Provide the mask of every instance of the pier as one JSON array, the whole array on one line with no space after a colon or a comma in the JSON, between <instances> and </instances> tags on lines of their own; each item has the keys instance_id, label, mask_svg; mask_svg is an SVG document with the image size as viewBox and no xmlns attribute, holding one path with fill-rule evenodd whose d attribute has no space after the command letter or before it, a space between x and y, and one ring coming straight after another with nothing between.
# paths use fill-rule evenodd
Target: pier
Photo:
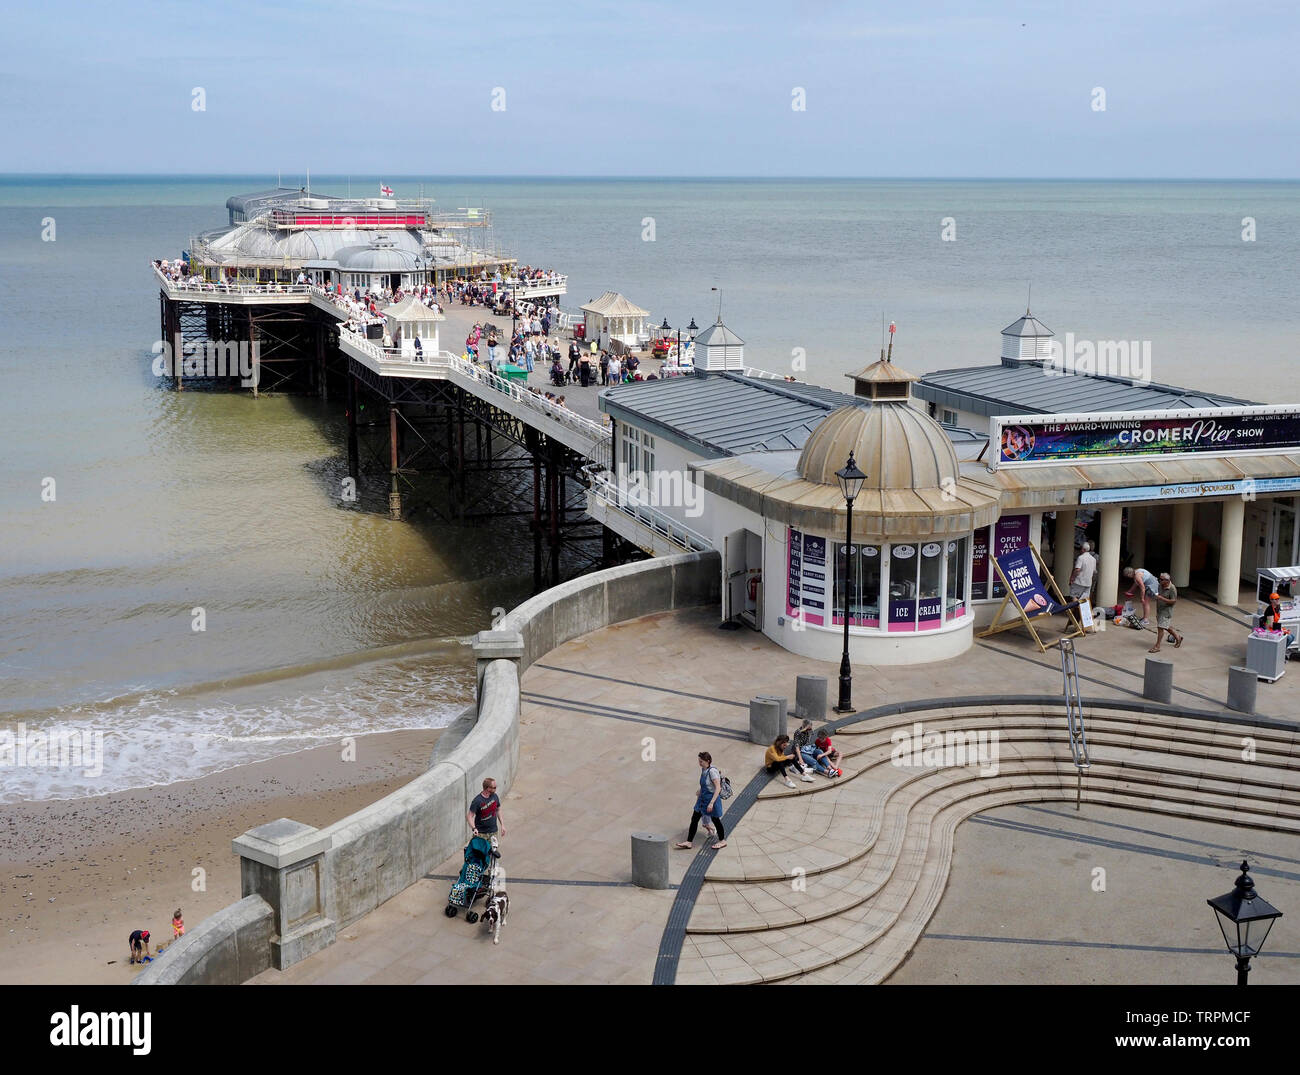
<instances>
[{"instance_id":1,"label":"pier","mask_svg":"<svg viewBox=\"0 0 1300 1075\"><path fill-rule=\"evenodd\" d=\"M546 373L539 367L532 386L501 376L446 349L417 353L371 340L346 325L352 313L334 291L318 282L177 282L155 265L163 339L177 359L170 372L178 390L190 383L238 385L233 371L213 378L200 366L189 375L180 356L214 345L244 347L257 356L258 371L251 391L295 392L346 401L348 476L358 484L366 471L386 472L388 512L394 520L425 511L446 521L464 522L488 516L527 515L532 538L534 583L539 589L560 580L562 549L571 548L585 565L608 566L644 556L710 548L709 541L651 505L632 502L611 478L612 425L597 411L594 394L560 407L538 390ZM495 488L529 477L532 502L522 509L482 508ZM565 293L567 277L553 275L550 279L503 284L518 300L555 298ZM478 307L449 308L452 335L484 310Z\"/></svg>"}]
</instances>

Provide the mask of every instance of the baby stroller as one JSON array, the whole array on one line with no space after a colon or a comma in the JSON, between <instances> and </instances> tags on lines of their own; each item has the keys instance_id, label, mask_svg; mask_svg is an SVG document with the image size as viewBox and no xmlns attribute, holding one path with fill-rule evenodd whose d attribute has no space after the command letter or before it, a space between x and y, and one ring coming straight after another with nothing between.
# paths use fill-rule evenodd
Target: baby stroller
<instances>
[{"instance_id":1,"label":"baby stroller","mask_svg":"<svg viewBox=\"0 0 1300 1075\"><path fill-rule=\"evenodd\" d=\"M447 917L456 917L459 909L467 910L466 921L472 924L478 921L479 914L471 909L476 901L490 894L494 881L500 854L496 847L496 837L473 836L464 852L464 862L458 878L451 886L445 911Z\"/></svg>"},{"instance_id":2,"label":"baby stroller","mask_svg":"<svg viewBox=\"0 0 1300 1075\"><path fill-rule=\"evenodd\" d=\"M550 380L553 386L558 387L562 387L566 385L567 381L567 375L564 369L557 363L550 367Z\"/></svg>"}]
</instances>

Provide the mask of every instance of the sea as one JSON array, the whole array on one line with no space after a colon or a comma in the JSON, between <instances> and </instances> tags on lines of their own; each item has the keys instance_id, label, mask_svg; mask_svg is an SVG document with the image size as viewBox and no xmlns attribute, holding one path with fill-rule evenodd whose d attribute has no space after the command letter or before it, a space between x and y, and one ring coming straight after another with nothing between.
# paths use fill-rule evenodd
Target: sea
<instances>
[{"instance_id":1,"label":"sea","mask_svg":"<svg viewBox=\"0 0 1300 1075\"><path fill-rule=\"evenodd\" d=\"M369 732L445 726L469 702L473 676L467 640L531 591L531 542L516 523L450 526L421 518L400 523L337 499L347 462L342 407L303 397L171 390L150 372L160 306L149 259L180 256L194 234L225 225L228 196L275 186L276 176L0 176L0 366L6 409L0 432L0 733L102 733L102 772L0 762L0 802L76 797L173 782ZM425 195L442 207L492 210L492 242L524 263L569 274L569 308L614 289L676 328L722 320L745 340L746 364L833 387L876 358L893 321L893 361L915 373L996 362L1002 329L1029 308L1061 339L1149 341L1152 379L1271 403L1300 401L1300 304L1295 283L1300 242L1300 184L1292 182L620 179L313 176L314 193Z\"/></svg>"}]
</instances>

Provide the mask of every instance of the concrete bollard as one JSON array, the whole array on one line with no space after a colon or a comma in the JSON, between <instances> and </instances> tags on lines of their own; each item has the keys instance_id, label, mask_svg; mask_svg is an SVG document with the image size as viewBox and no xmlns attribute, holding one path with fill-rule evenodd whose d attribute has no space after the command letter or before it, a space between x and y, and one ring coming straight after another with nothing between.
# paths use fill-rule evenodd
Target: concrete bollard
<instances>
[{"instance_id":1,"label":"concrete bollard","mask_svg":"<svg viewBox=\"0 0 1300 1075\"><path fill-rule=\"evenodd\" d=\"M1171 661L1160 658L1147 656L1145 666L1143 692L1144 698L1162 703L1168 704L1172 701L1173 666Z\"/></svg>"},{"instance_id":2,"label":"concrete bollard","mask_svg":"<svg viewBox=\"0 0 1300 1075\"><path fill-rule=\"evenodd\" d=\"M641 832L631 834L632 883L638 887L650 889L666 889L669 885L669 867L668 836Z\"/></svg>"},{"instance_id":3,"label":"concrete bollard","mask_svg":"<svg viewBox=\"0 0 1300 1075\"><path fill-rule=\"evenodd\" d=\"M752 698L749 704L749 738L752 743L769 746L780 733L778 729L783 722L784 712L783 700L765 696Z\"/></svg>"},{"instance_id":4,"label":"concrete bollard","mask_svg":"<svg viewBox=\"0 0 1300 1075\"><path fill-rule=\"evenodd\" d=\"M788 701L784 696L762 695L759 699L776 703L778 712L776 736L788 734L787 729Z\"/></svg>"},{"instance_id":5,"label":"concrete bollard","mask_svg":"<svg viewBox=\"0 0 1300 1075\"><path fill-rule=\"evenodd\" d=\"M1255 714L1258 683L1257 673L1252 669L1233 665L1229 670L1228 678L1227 707L1232 710L1248 714Z\"/></svg>"},{"instance_id":6,"label":"concrete bollard","mask_svg":"<svg viewBox=\"0 0 1300 1075\"><path fill-rule=\"evenodd\" d=\"M796 682L796 695L795 714L801 720L806 719L812 721L815 727L825 723L828 703L828 682L826 677L813 675L798 675Z\"/></svg>"}]
</instances>

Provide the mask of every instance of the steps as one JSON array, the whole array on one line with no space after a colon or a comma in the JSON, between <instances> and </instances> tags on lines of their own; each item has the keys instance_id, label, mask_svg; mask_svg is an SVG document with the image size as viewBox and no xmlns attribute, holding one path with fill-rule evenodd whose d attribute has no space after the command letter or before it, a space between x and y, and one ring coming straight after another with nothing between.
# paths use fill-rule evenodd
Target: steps
<instances>
[{"instance_id":1,"label":"steps","mask_svg":"<svg viewBox=\"0 0 1300 1075\"><path fill-rule=\"evenodd\" d=\"M728 851L714 858L689 921L676 981L681 984L778 982L868 984L885 980L918 942L946 887L956 829L965 818L1003 805L1074 800L1078 783L1062 707L952 707L878 719L842 728L836 736L844 777L790 788L773 781L729 837ZM1300 833L1300 731L1123 710L1096 703L1084 707L1091 765L1083 780L1083 802L1256 828ZM917 767L894 765L891 755L918 722L926 733L997 733L996 773L984 766ZM1243 761L1243 737L1249 737L1255 760Z\"/></svg>"}]
</instances>

